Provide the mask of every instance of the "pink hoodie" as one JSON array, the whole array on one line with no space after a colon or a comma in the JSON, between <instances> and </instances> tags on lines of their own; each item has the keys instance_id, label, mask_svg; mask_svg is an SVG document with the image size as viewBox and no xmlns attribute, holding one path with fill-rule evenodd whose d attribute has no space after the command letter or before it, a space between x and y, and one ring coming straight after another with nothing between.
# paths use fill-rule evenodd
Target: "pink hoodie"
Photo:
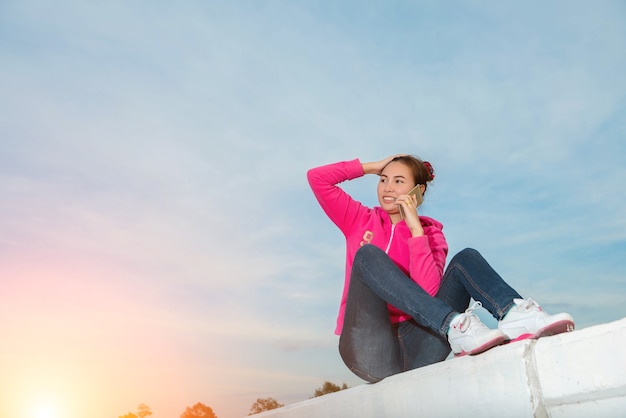
<instances>
[{"instance_id":1,"label":"pink hoodie","mask_svg":"<svg viewBox=\"0 0 626 418\"><path fill-rule=\"evenodd\" d=\"M344 288L337 320L336 335L341 334L353 260L357 251L362 245L370 243L384 250L400 269L408 275L429 294L433 296L437 293L442 279L448 248L442 231L443 225L432 218L420 216L425 235L413 238L404 220L393 225L388 214L380 207L369 208L354 199L336 185L342 182L364 176L364 172L360 161L356 159L327 165L311 169L307 173L308 180L313 192L325 213L339 228L346 238L346 263ZM390 319L394 323L411 319L408 315L389 305Z\"/></svg>"}]
</instances>

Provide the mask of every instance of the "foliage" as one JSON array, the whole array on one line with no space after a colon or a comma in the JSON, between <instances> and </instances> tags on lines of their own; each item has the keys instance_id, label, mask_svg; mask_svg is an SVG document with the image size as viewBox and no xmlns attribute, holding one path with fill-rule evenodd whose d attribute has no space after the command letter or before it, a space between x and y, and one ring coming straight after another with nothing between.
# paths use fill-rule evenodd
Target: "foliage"
<instances>
[{"instance_id":1,"label":"foliage","mask_svg":"<svg viewBox=\"0 0 626 418\"><path fill-rule=\"evenodd\" d=\"M152 415L152 411L151 411L150 407L143 403L138 406L138 411L136 415L140 418L144 418Z\"/></svg>"},{"instance_id":2,"label":"foliage","mask_svg":"<svg viewBox=\"0 0 626 418\"><path fill-rule=\"evenodd\" d=\"M341 387L332 383L328 381L325 381L322 387L315 390L315 392L313 398L316 397L322 396L324 395L342 390L348 389L348 387L345 382Z\"/></svg>"},{"instance_id":3,"label":"foliage","mask_svg":"<svg viewBox=\"0 0 626 418\"><path fill-rule=\"evenodd\" d=\"M276 399L269 397L267 398L261 398L257 399L255 403L251 406L249 415L253 415L259 413L279 408L284 406L284 404L280 404Z\"/></svg>"},{"instance_id":4,"label":"foliage","mask_svg":"<svg viewBox=\"0 0 626 418\"><path fill-rule=\"evenodd\" d=\"M217 417L211 408L207 406L200 402L199 402L191 407L187 407L184 413L179 418L217 418Z\"/></svg>"},{"instance_id":5,"label":"foliage","mask_svg":"<svg viewBox=\"0 0 626 418\"><path fill-rule=\"evenodd\" d=\"M131 412L128 413L118 417L121 418L145 418L151 415L152 415L152 413L150 407L143 403L138 405L138 411L136 414Z\"/></svg>"}]
</instances>

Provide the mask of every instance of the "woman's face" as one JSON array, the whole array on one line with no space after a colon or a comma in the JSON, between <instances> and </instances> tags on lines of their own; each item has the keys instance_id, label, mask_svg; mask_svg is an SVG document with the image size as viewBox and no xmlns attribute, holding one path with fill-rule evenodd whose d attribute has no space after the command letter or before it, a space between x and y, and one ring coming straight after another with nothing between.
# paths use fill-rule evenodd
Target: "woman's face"
<instances>
[{"instance_id":1,"label":"woman's face","mask_svg":"<svg viewBox=\"0 0 626 418\"><path fill-rule=\"evenodd\" d=\"M395 161L388 164L383 170L381 174L377 189L378 198L380 206L389 214L399 213L399 209L395 201L398 196L407 194L415 185L413 173L408 166L398 161Z\"/></svg>"}]
</instances>

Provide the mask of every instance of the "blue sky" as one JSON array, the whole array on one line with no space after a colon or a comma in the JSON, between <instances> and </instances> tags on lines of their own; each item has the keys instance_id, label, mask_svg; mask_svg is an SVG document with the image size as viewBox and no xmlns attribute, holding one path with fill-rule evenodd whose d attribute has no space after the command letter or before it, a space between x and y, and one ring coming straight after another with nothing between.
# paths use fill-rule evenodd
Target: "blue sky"
<instances>
[{"instance_id":1,"label":"blue sky","mask_svg":"<svg viewBox=\"0 0 626 418\"><path fill-rule=\"evenodd\" d=\"M62 2L8 0L0 3L0 303L0 366L13 380L0 382L0 415L33 418L31 406L40 403L64 416L112 417L134 410L142 402L151 406L155 418L175 417L198 401L211 406L220 418L245 416L256 398L271 396L286 404L308 399L323 382L361 384L341 363L333 330L343 279L343 237L323 215L306 184L307 168L347 159L378 160L395 153L416 154L432 162L437 173L422 212L443 222L452 254L467 246L477 248L512 285L553 312L567 310L582 328L623 318L626 287L626 209L624 196L626 144L626 6L618 1L491 2L487 1L422 2L192 1L175 3L158 1ZM365 204L376 205L375 176L347 183L344 187Z\"/></svg>"}]
</instances>

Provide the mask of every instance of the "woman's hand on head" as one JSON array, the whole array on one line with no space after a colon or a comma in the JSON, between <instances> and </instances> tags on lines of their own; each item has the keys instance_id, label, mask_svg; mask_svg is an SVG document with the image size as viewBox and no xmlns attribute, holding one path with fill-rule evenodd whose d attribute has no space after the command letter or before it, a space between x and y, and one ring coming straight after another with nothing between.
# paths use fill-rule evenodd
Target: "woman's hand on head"
<instances>
[{"instance_id":1,"label":"woman's hand on head","mask_svg":"<svg viewBox=\"0 0 626 418\"><path fill-rule=\"evenodd\" d=\"M407 154L397 154L392 156L387 157L379 161L373 162L361 163L365 174L373 174L380 175L385 166L391 162L394 158L405 155Z\"/></svg>"}]
</instances>

